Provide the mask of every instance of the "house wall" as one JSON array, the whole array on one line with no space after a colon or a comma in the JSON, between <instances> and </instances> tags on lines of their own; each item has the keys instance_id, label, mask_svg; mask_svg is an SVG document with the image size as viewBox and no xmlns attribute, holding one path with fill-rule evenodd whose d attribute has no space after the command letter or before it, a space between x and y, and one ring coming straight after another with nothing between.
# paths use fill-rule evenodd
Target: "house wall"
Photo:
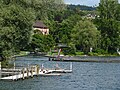
<instances>
[{"instance_id":1,"label":"house wall","mask_svg":"<svg viewBox=\"0 0 120 90\"><path fill-rule=\"evenodd\" d=\"M43 35L48 35L49 33L49 29L37 28L33 28L33 30L40 30L41 31Z\"/></svg>"}]
</instances>

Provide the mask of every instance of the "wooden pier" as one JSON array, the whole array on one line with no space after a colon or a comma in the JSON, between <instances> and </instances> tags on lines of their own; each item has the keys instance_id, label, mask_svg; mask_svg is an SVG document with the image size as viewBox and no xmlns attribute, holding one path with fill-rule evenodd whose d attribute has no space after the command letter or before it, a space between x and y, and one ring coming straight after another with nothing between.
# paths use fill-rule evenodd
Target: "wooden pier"
<instances>
[{"instance_id":1,"label":"wooden pier","mask_svg":"<svg viewBox=\"0 0 120 90\"><path fill-rule=\"evenodd\" d=\"M1 72L1 74L5 73L3 74L9 74L9 76L1 77L0 80L16 80L23 79L23 80L30 77L39 76L55 76L56 75L57 76L62 74L60 73L71 73L72 71L72 66L70 66L70 70L63 69L59 68L55 69L57 68L53 69L45 69L41 68L37 65L33 66L30 66L25 68L19 69L2 69L0 70L4 72Z\"/></svg>"}]
</instances>

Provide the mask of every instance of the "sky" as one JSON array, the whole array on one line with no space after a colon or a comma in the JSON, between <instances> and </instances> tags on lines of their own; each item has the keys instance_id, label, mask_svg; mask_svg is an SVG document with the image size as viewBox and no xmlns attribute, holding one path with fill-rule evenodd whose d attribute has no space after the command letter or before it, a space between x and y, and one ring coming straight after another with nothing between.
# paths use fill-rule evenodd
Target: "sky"
<instances>
[{"instance_id":1,"label":"sky","mask_svg":"<svg viewBox=\"0 0 120 90\"><path fill-rule=\"evenodd\" d=\"M77 4L89 6L96 6L97 5L98 7L100 0L64 0L66 4L73 4L77 5ZM120 3L120 0L119 1Z\"/></svg>"}]
</instances>

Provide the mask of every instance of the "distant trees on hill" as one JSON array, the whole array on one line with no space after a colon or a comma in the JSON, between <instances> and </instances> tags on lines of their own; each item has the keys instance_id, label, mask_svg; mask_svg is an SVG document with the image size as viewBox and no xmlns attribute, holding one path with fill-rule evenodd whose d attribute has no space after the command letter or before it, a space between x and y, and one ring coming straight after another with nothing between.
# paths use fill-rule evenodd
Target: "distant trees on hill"
<instances>
[{"instance_id":1,"label":"distant trees on hill","mask_svg":"<svg viewBox=\"0 0 120 90\"><path fill-rule=\"evenodd\" d=\"M59 0L0 0L0 57L2 57L2 59L6 59L12 55L13 55L21 50L25 50L25 49L31 42L32 36L31 38L32 32L31 34L32 28L32 26L36 19L37 20L46 20L52 17L52 13L55 12L64 10L65 5L63 1L61 0L57 1Z\"/></svg>"},{"instance_id":2,"label":"distant trees on hill","mask_svg":"<svg viewBox=\"0 0 120 90\"><path fill-rule=\"evenodd\" d=\"M91 11L96 10L96 7L89 6L81 5L74 5L70 4L72 5L68 5L68 9L71 10L75 10L76 8L82 10Z\"/></svg>"}]
</instances>

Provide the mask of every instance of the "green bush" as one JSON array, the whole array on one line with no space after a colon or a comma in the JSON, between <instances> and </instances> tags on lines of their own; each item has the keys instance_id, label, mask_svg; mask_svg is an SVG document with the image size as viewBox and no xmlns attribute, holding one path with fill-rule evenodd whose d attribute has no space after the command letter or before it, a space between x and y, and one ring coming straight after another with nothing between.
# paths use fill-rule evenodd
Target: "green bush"
<instances>
[{"instance_id":1,"label":"green bush","mask_svg":"<svg viewBox=\"0 0 120 90\"><path fill-rule=\"evenodd\" d=\"M76 55L84 55L84 52L76 52Z\"/></svg>"},{"instance_id":2,"label":"green bush","mask_svg":"<svg viewBox=\"0 0 120 90\"><path fill-rule=\"evenodd\" d=\"M90 52L87 54L90 56L98 56L99 54L98 53Z\"/></svg>"},{"instance_id":3,"label":"green bush","mask_svg":"<svg viewBox=\"0 0 120 90\"><path fill-rule=\"evenodd\" d=\"M1 66L2 64L2 68L9 68L13 67L13 64L9 64L9 61L8 60L4 60L3 62L2 60Z\"/></svg>"},{"instance_id":4,"label":"green bush","mask_svg":"<svg viewBox=\"0 0 120 90\"><path fill-rule=\"evenodd\" d=\"M76 55L75 50L74 48L70 47L66 48L63 48L62 51L64 55Z\"/></svg>"},{"instance_id":5,"label":"green bush","mask_svg":"<svg viewBox=\"0 0 120 90\"><path fill-rule=\"evenodd\" d=\"M93 52L100 54L108 54L108 52L102 49L97 49Z\"/></svg>"}]
</instances>

